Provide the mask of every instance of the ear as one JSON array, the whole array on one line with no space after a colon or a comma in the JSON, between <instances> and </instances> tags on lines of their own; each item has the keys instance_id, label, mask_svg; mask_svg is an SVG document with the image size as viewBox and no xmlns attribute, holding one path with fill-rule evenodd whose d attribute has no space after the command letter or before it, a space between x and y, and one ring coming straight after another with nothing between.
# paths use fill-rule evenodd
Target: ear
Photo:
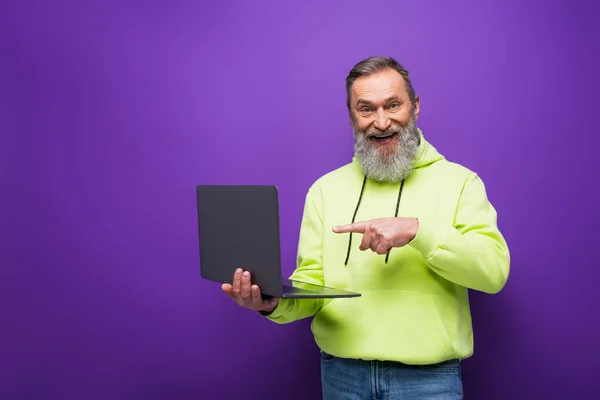
<instances>
[{"instance_id":1,"label":"ear","mask_svg":"<svg viewBox=\"0 0 600 400\"><path fill-rule=\"evenodd\" d=\"M414 113L415 115L415 121L418 120L420 109L420 100L419 96L416 96L415 101L414 107L415 107Z\"/></svg>"}]
</instances>

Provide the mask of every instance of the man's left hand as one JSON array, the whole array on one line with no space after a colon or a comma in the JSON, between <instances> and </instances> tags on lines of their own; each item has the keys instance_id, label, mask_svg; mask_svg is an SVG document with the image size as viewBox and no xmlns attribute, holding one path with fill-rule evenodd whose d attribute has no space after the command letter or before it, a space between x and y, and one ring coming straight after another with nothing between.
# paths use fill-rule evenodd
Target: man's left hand
<instances>
[{"instance_id":1,"label":"man's left hand","mask_svg":"<svg viewBox=\"0 0 600 400\"><path fill-rule=\"evenodd\" d=\"M360 250L365 250L370 249L378 254L386 254L394 247L403 247L415 238L419 228L419 224L418 219L414 218L381 218L334 227L333 231L337 233L349 233L351 232L364 234L360 246Z\"/></svg>"}]
</instances>

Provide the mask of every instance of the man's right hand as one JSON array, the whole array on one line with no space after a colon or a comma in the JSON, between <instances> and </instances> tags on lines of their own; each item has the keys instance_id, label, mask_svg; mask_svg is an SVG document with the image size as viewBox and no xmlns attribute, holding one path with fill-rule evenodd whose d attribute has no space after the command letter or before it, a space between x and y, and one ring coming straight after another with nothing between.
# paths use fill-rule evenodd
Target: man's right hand
<instances>
[{"instance_id":1,"label":"man's right hand","mask_svg":"<svg viewBox=\"0 0 600 400\"><path fill-rule=\"evenodd\" d=\"M256 285L251 285L251 276L249 271L242 271L241 269L237 269L234 274L233 280L233 284L223 284L222 289L227 295L239 305L246 308L261 312L271 312L276 308L279 302L279 298L274 297L267 299L263 299L259 287Z\"/></svg>"}]
</instances>

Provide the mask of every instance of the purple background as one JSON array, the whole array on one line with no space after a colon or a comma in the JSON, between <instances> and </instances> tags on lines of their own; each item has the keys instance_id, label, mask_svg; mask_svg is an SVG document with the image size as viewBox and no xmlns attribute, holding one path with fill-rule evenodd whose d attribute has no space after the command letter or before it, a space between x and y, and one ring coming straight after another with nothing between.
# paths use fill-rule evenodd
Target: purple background
<instances>
[{"instance_id":1,"label":"purple background","mask_svg":"<svg viewBox=\"0 0 600 400\"><path fill-rule=\"evenodd\" d=\"M0 244L0 398L5 399L134 399L267 398L312 399L320 396L318 353L306 321L280 327L236 306L220 292L220 285L200 280L194 186L200 183L276 184L280 186L284 274L293 271L304 194L316 177L351 160L352 142L345 106L344 77L355 62L374 54L394 56L407 66L422 100L420 125L428 139L447 157L477 171L483 178L512 252L512 273L505 290L496 296L471 294L477 354L463 364L467 399L581 398L596 392L599 362L598 227L598 165L593 162L598 142L598 27L591 1L476 1L362 2L140 1L35 2L14 0L0 4Z\"/></svg>"}]
</instances>

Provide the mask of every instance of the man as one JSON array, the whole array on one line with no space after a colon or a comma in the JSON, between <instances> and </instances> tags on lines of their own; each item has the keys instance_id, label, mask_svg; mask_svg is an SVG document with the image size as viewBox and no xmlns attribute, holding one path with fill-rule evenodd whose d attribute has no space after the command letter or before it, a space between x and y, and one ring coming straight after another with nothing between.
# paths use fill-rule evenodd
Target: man
<instances>
[{"instance_id":1,"label":"man","mask_svg":"<svg viewBox=\"0 0 600 400\"><path fill-rule=\"evenodd\" d=\"M321 352L322 387L324 399L462 399L463 393L459 361L473 354L473 337L467 289L498 293L507 282L510 260L507 245L497 226L496 211L488 200L483 182L474 172L447 160L427 141L416 124L419 114L420 101L413 88L407 71L392 58L373 57L357 63L346 79L347 105L354 134L355 152L352 162L319 178L309 189L306 199L298 249L298 263L292 279L360 292L362 296L357 298L317 300L262 299L248 272L236 271L232 285L224 284L222 289L240 305L257 311L274 322L282 324L313 316L312 331Z\"/></svg>"}]
</instances>

